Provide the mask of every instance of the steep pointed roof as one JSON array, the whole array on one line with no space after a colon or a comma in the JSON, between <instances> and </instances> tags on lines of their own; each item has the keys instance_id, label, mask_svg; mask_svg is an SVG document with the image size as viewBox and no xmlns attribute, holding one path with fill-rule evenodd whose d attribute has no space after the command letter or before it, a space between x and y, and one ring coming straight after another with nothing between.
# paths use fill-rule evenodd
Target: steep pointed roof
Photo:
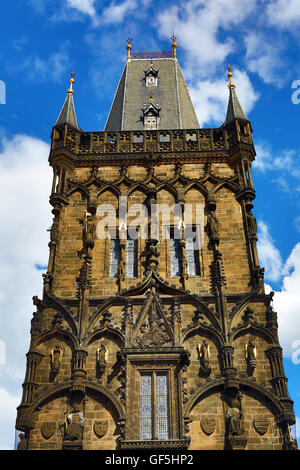
<instances>
[{"instance_id":1,"label":"steep pointed roof","mask_svg":"<svg viewBox=\"0 0 300 470\"><path fill-rule=\"evenodd\" d=\"M64 124L68 124L74 127L75 129L80 130L79 126L78 126L73 97L74 92L73 88L74 78L74 73L72 73L71 76L70 83L70 87L67 91L67 95L65 101L55 125Z\"/></svg>"},{"instance_id":2,"label":"steep pointed roof","mask_svg":"<svg viewBox=\"0 0 300 470\"><path fill-rule=\"evenodd\" d=\"M226 117L225 121L225 125L234 120L248 120L244 113L241 105L239 101L236 93L235 86L232 80L232 77L231 68L229 64L228 69L228 74L230 81L228 86L229 90L229 99Z\"/></svg>"},{"instance_id":3,"label":"steep pointed roof","mask_svg":"<svg viewBox=\"0 0 300 470\"><path fill-rule=\"evenodd\" d=\"M200 128L193 105L190 98L187 86L185 81L179 64L175 56L171 57L151 58L151 63L149 58L129 58L123 71L109 114L105 127L105 131L135 130L144 130L142 111L149 98L149 91L152 92L153 100L153 104L161 109L160 114L159 129L163 130ZM155 86L146 86L146 72L152 68L157 72L157 81Z\"/></svg>"}]
</instances>

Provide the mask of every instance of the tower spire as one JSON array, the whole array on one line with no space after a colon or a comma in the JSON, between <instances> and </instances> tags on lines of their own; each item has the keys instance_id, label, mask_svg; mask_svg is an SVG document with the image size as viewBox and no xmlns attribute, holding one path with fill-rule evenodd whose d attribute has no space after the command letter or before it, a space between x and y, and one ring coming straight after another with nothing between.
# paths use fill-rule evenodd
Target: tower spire
<instances>
[{"instance_id":1,"label":"tower spire","mask_svg":"<svg viewBox=\"0 0 300 470\"><path fill-rule=\"evenodd\" d=\"M67 95L65 101L55 125L64 124L68 124L74 127L75 129L80 130L77 121L73 97L74 94L73 85L75 81L74 78L75 75L74 70L71 74L70 82L70 86L67 90Z\"/></svg>"},{"instance_id":2,"label":"tower spire","mask_svg":"<svg viewBox=\"0 0 300 470\"><path fill-rule=\"evenodd\" d=\"M130 37L130 33L129 33L127 41L127 47L126 45L127 53L127 60L130 61L132 47L131 42L132 38Z\"/></svg>"},{"instance_id":3,"label":"tower spire","mask_svg":"<svg viewBox=\"0 0 300 470\"><path fill-rule=\"evenodd\" d=\"M174 30L171 38L173 42L172 43L173 57L176 58L176 51L177 47L176 38L174 32Z\"/></svg>"},{"instance_id":4,"label":"tower spire","mask_svg":"<svg viewBox=\"0 0 300 470\"><path fill-rule=\"evenodd\" d=\"M232 71L231 66L229 63L227 69L228 70L229 84L228 83L229 93L229 98L227 112L225 121L225 125L235 120L245 120L249 121L245 115L241 105L238 99L235 89L236 88L234 83L232 79Z\"/></svg>"}]
</instances>

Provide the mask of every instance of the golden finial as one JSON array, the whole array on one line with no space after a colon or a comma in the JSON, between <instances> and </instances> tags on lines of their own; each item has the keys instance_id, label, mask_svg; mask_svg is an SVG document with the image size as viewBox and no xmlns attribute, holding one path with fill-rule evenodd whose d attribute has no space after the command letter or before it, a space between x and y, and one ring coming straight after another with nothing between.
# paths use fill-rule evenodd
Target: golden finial
<instances>
[{"instance_id":1,"label":"golden finial","mask_svg":"<svg viewBox=\"0 0 300 470\"><path fill-rule=\"evenodd\" d=\"M67 91L67 93L71 93L74 94L73 85L74 81L75 83L74 76L75 75L74 70L71 74L70 83L70 87Z\"/></svg>"},{"instance_id":2,"label":"golden finial","mask_svg":"<svg viewBox=\"0 0 300 470\"><path fill-rule=\"evenodd\" d=\"M152 91L150 91L149 98L149 103L152 103L153 99Z\"/></svg>"},{"instance_id":3,"label":"golden finial","mask_svg":"<svg viewBox=\"0 0 300 470\"><path fill-rule=\"evenodd\" d=\"M229 85L229 88L233 86L235 86L232 80L232 77L231 66L229 63L227 69L228 71L229 83L228 87Z\"/></svg>"},{"instance_id":4,"label":"golden finial","mask_svg":"<svg viewBox=\"0 0 300 470\"><path fill-rule=\"evenodd\" d=\"M132 40L130 36L130 32L127 40L127 47L126 45L127 51L127 59L130 60L131 50L132 49L131 40Z\"/></svg>"},{"instance_id":5,"label":"golden finial","mask_svg":"<svg viewBox=\"0 0 300 470\"><path fill-rule=\"evenodd\" d=\"M174 34L174 30L171 38L173 42L172 41L173 57L176 58L176 52L177 44L175 40L176 40L176 38Z\"/></svg>"}]
</instances>

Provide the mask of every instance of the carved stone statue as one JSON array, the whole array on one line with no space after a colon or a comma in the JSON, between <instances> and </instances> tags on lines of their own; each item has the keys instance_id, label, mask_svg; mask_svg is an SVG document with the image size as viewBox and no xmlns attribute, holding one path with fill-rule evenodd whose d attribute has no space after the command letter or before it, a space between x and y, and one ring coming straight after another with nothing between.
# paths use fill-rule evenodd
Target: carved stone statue
<instances>
[{"instance_id":1,"label":"carved stone statue","mask_svg":"<svg viewBox=\"0 0 300 470\"><path fill-rule=\"evenodd\" d=\"M20 450L27 450L27 438L26 440L25 435L24 433L20 433L19 436L20 440L18 444L17 448L18 452Z\"/></svg>"},{"instance_id":2,"label":"carved stone statue","mask_svg":"<svg viewBox=\"0 0 300 470\"><path fill-rule=\"evenodd\" d=\"M126 264L123 258L121 258L119 262L118 269L118 276L121 280L125 280L126 274Z\"/></svg>"},{"instance_id":3,"label":"carved stone statue","mask_svg":"<svg viewBox=\"0 0 300 470\"><path fill-rule=\"evenodd\" d=\"M57 217L54 217L52 227L51 225L50 232L50 241L53 242L57 243L58 239L58 227L59 223Z\"/></svg>"},{"instance_id":4,"label":"carved stone statue","mask_svg":"<svg viewBox=\"0 0 300 470\"><path fill-rule=\"evenodd\" d=\"M100 347L97 351L97 357L96 355L97 363L97 367L99 371L103 373L105 371L107 359L108 352L108 348L103 344L102 343Z\"/></svg>"},{"instance_id":5,"label":"carved stone statue","mask_svg":"<svg viewBox=\"0 0 300 470\"><path fill-rule=\"evenodd\" d=\"M207 230L209 237L211 241L217 243L219 240L219 222L215 214L214 213L210 213L207 219Z\"/></svg>"},{"instance_id":6,"label":"carved stone statue","mask_svg":"<svg viewBox=\"0 0 300 470\"><path fill-rule=\"evenodd\" d=\"M78 410L75 409L75 410L68 415L67 415L65 423L65 431L64 436L65 440L69 440L71 441L76 440L80 440L82 437L82 433L84 421L83 413Z\"/></svg>"},{"instance_id":7,"label":"carved stone statue","mask_svg":"<svg viewBox=\"0 0 300 470\"><path fill-rule=\"evenodd\" d=\"M244 432L242 421L241 404L241 395L242 394L238 393L235 398L231 399L225 415L228 436L241 436Z\"/></svg>"},{"instance_id":8,"label":"carved stone statue","mask_svg":"<svg viewBox=\"0 0 300 470\"><path fill-rule=\"evenodd\" d=\"M96 226L92 219L91 220L88 216L87 218L83 232L83 241L85 246L89 246L91 245L93 246L96 236Z\"/></svg>"},{"instance_id":9,"label":"carved stone statue","mask_svg":"<svg viewBox=\"0 0 300 470\"><path fill-rule=\"evenodd\" d=\"M226 420L228 427L228 434L231 436L238 436L242 434L243 433L242 422L242 418L240 410L237 408L233 407L228 409L226 412Z\"/></svg>"},{"instance_id":10,"label":"carved stone statue","mask_svg":"<svg viewBox=\"0 0 300 470\"><path fill-rule=\"evenodd\" d=\"M252 375L254 370L256 366L256 346L252 338L250 338L246 345L245 358L247 363L249 376L250 375Z\"/></svg>"},{"instance_id":11,"label":"carved stone statue","mask_svg":"<svg viewBox=\"0 0 300 470\"><path fill-rule=\"evenodd\" d=\"M50 361L51 367L51 372L54 373L58 373L61 363L63 353L63 349L57 345L56 345L54 349L51 352L50 359L51 357L51 363Z\"/></svg>"},{"instance_id":12,"label":"carved stone statue","mask_svg":"<svg viewBox=\"0 0 300 470\"><path fill-rule=\"evenodd\" d=\"M198 352L200 363L200 368L199 375L203 375L203 374L207 376L211 373L211 368L209 364L210 353L210 349L208 343L204 340L203 340L201 345L198 345Z\"/></svg>"},{"instance_id":13,"label":"carved stone statue","mask_svg":"<svg viewBox=\"0 0 300 470\"><path fill-rule=\"evenodd\" d=\"M247 220L248 230L250 237L256 237L257 231L257 225L256 218L252 215L251 211L248 211L247 214Z\"/></svg>"}]
</instances>

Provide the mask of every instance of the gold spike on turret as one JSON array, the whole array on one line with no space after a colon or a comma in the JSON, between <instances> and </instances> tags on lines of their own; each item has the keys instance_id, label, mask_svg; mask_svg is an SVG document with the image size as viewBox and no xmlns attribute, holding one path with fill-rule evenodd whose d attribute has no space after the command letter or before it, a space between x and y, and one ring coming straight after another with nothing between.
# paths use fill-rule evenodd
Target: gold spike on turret
<instances>
[{"instance_id":1,"label":"gold spike on turret","mask_svg":"<svg viewBox=\"0 0 300 470\"><path fill-rule=\"evenodd\" d=\"M74 76L75 75L74 70L71 74L70 82L70 86L68 90L67 89L67 93L71 93L74 94L73 85L74 81L75 83Z\"/></svg>"},{"instance_id":2,"label":"gold spike on turret","mask_svg":"<svg viewBox=\"0 0 300 470\"><path fill-rule=\"evenodd\" d=\"M173 42L172 43L173 57L176 58L176 54L177 44L175 40L176 40L176 38L174 34L174 31L171 38Z\"/></svg>"},{"instance_id":3,"label":"gold spike on turret","mask_svg":"<svg viewBox=\"0 0 300 470\"><path fill-rule=\"evenodd\" d=\"M228 87L230 88L231 87L235 87L235 85L232 80L232 77L231 66L229 63L227 69L228 71L229 83Z\"/></svg>"},{"instance_id":4,"label":"gold spike on turret","mask_svg":"<svg viewBox=\"0 0 300 470\"><path fill-rule=\"evenodd\" d=\"M127 48L127 60L130 60L132 46L131 44L131 40L132 40L130 36L130 32L129 35L129 37L128 35L126 50Z\"/></svg>"}]
</instances>

